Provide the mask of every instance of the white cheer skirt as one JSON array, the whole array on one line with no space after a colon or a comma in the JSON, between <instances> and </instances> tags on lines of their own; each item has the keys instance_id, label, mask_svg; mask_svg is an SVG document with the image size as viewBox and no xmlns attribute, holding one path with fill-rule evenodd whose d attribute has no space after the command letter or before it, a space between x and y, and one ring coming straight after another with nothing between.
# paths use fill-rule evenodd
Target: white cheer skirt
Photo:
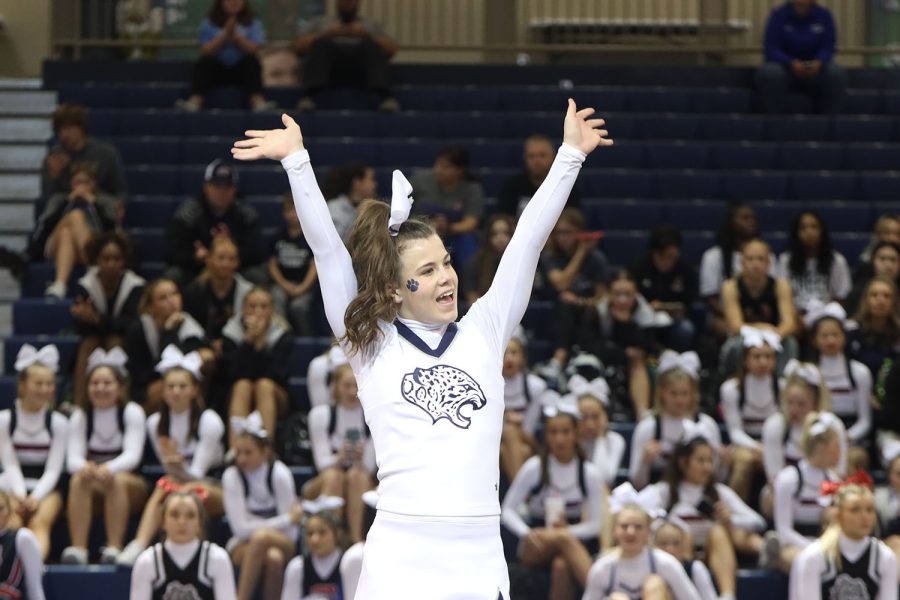
<instances>
[{"instance_id":1,"label":"white cheer skirt","mask_svg":"<svg viewBox=\"0 0 900 600\"><path fill-rule=\"evenodd\" d=\"M509 600L509 578L500 536L499 516L466 518L417 517L378 511L365 543L362 571L355 600L505 600Z\"/></svg>"}]
</instances>

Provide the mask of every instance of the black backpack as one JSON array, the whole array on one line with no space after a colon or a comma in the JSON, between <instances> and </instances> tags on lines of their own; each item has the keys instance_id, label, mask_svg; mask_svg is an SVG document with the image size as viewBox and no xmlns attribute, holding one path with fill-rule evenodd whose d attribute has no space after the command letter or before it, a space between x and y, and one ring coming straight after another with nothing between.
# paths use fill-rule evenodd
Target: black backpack
<instances>
[{"instance_id":1,"label":"black backpack","mask_svg":"<svg viewBox=\"0 0 900 600\"><path fill-rule=\"evenodd\" d=\"M296 412L286 417L279 426L277 431L275 447L277 454L284 463L289 466L313 466L313 461L311 444L309 435L307 414L303 412Z\"/></svg>"}]
</instances>

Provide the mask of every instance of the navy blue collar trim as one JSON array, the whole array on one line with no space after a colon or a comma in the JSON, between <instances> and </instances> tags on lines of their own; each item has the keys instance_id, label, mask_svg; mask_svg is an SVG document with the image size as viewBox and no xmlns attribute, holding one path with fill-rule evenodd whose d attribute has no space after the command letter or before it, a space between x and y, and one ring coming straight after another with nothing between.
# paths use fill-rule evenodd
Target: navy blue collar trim
<instances>
[{"instance_id":1,"label":"navy blue collar trim","mask_svg":"<svg viewBox=\"0 0 900 600\"><path fill-rule=\"evenodd\" d=\"M398 320L394 320L394 324L397 330L398 334L421 351L436 358L440 358L452 342L458 332L458 328L455 322L449 324L437 348L431 349L420 337L404 324Z\"/></svg>"}]
</instances>

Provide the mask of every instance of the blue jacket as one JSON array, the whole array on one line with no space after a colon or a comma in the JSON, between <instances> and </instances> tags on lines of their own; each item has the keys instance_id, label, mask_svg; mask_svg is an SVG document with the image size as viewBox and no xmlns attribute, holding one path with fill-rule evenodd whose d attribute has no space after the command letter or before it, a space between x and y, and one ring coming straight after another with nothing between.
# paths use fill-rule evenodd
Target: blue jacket
<instances>
[{"instance_id":1,"label":"blue jacket","mask_svg":"<svg viewBox=\"0 0 900 600\"><path fill-rule=\"evenodd\" d=\"M831 60L836 50L836 30L830 10L814 3L810 12L805 18L797 14L793 7L792 2L789 0L771 12L766 28L764 40L765 60L769 62L777 62L787 66L794 60L818 60L825 64Z\"/></svg>"}]
</instances>

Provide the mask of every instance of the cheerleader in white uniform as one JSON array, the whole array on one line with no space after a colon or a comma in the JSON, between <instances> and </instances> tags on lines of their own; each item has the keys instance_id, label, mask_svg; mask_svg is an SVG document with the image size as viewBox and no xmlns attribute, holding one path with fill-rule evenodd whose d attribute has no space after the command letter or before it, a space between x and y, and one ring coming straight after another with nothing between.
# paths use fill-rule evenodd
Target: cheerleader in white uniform
<instances>
[{"instance_id":1,"label":"cheerleader in white uniform","mask_svg":"<svg viewBox=\"0 0 900 600\"><path fill-rule=\"evenodd\" d=\"M411 188L400 173L395 171L392 207L376 201L363 203L349 236L349 253L335 230L303 146L299 127L285 114L283 130L247 132L251 139L236 142L233 152L237 159L279 159L288 173L300 222L315 255L328 321L350 358L376 449L380 482L378 516L368 536L359 596L371 600L421 597L422 590L439 589L445 597L508 598L508 579L499 533L499 464L498 457L503 417L502 355L528 303L539 255L566 201L586 154L607 143L600 119L588 119L593 109L577 110L571 99L565 121L564 142L546 179L521 216L518 228L500 262L491 288L456 324L458 279L444 245L431 225L419 219L408 220Z\"/></svg>"},{"instance_id":2,"label":"cheerleader in white uniform","mask_svg":"<svg viewBox=\"0 0 900 600\"><path fill-rule=\"evenodd\" d=\"M253 411L247 418L231 417L231 428L236 437L234 445L235 464L226 469L222 478L225 513L233 535L226 547L239 570L238 599L245 600L253 598L260 580L262 580L262 599L267 600L279 600L282 588L282 578L285 566L295 552L303 512L297 500L293 476L286 465L272 456L271 442L258 412Z\"/></svg>"},{"instance_id":3,"label":"cheerleader in white uniform","mask_svg":"<svg viewBox=\"0 0 900 600\"><path fill-rule=\"evenodd\" d=\"M12 495L15 512L11 523L17 528L23 524L33 532L41 547L41 557L45 560L50 548L50 532L62 508L62 498L57 488L64 469L68 423L66 418L52 409L55 392L55 374L58 368L59 354L56 346L48 345L38 350L26 343L20 349L14 364L17 372L18 396L12 409L0 411L0 460L3 470L0 480L0 488Z\"/></svg>"},{"instance_id":4,"label":"cheerleader in white uniform","mask_svg":"<svg viewBox=\"0 0 900 600\"><path fill-rule=\"evenodd\" d=\"M331 379L335 368L348 362L345 354L339 345L335 344L322 354L312 359L309 364L307 372L307 390L310 406L314 407L331 403Z\"/></svg>"},{"instance_id":5,"label":"cheerleader in white uniform","mask_svg":"<svg viewBox=\"0 0 900 600\"><path fill-rule=\"evenodd\" d=\"M203 400L200 394L200 371L202 360L197 352L184 355L173 345L163 350L162 359L157 368L163 375L163 409L147 418L147 435L155 454L167 473L157 483L144 509L135 539L127 545L117 559L117 564L129 566L157 535L162 515L160 508L169 493L183 489L202 489L206 513L215 518L223 514L222 491L219 482L207 478L211 469L221 465L224 454L223 441L225 430L223 422L215 411L202 408Z\"/></svg>"},{"instance_id":6,"label":"cheerleader in white uniform","mask_svg":"<svg viewBox=\"0 0 900 600\"><path fill-rule=\"evenodd\" d=\"M309 515L304 524L304 538L307 552L292 559L286 569L281 600L344 600L344 587L341 571L342 552L338 542L340 524L336 513L315 502L305 501L304 508Z\"/></svg>"},{"instance_id":7,"label":"cheerleader in white uniform","mask_svg":"<svg viewBox=\"0 0 900 600\"><path fill-rule=\"evenodd\" d=\"M662 353L656 372L656 398L653 413L643 418L637 425L632 436L629 469L629 481L638 489L660 479L677 444L682 440L684 433L683 425L685 421L694 421L702 428L704 436L717 453L721 448L721 435L717 422L707 415L699 412L699 378L700 360L695 352L678 353L668 350Z\"/></svg>"},{"instance_id":8,"label":"cheerleader in white uniform","mask_svg":"<svg viewBox=\"0 0 900 600\"><path fill-rule=\"evenodd\" d=\"M851 484L840 486L835 496L836 522L817 540L806 547L796 558L790 580L790 600L896 600L898 596L898 571L896 558L890 548L871 534L877 522L874 498L871 491L866 487Z\"/></svg>"},{"instance_id":9,"label":"cheerleader in white uniform","mask_svg":"<svg viewBox=\"0 0 900 600\"><path fill-rule=\"evenodd\" d=\"M898 558L898 564L900 564L900 443L887 448L891 452L887 457L887 484L880 485L875 490L874 494L879 520L881 537L890 548L894 551Z\"/></svg>"},{"instance_id":10,"label":"cheerleader in white uniform","mask_svg":"<svg viewBox=\"0 0 900 600\"><path fill-rule=\"evenodd\" d=\"M233 568L227 552L219 546L203 539L204 524L206 519L202 501L194 493L182 492L172 492L166 499L161 510L162 527L165 534L165 540L143 551L137 559L131 573L130 600L152 600L174 598L185 598L209 600L236 600Z\"/></svg>"},{"instance_id":11,"label":"cheerleader in white uniform","mask_svg":"<svg viewBox=\"0 0 900 600\"><path fill-rule=\"evenodd\" d=\"M505 407L503 432L501 436L500 459L503 472L509 482L513 480L524 462L535 453L535 435L543 404L543 396L547 391L546 382L541 378L529 372L523 331L519 328L507 345L503 360L502 372L504 380L504 403Z\"/></svg>"},{"instance_id":12,"label":"cheerleader in white uniform","mask_svg":"<svg viewBox=\"0 0 900 600\"><path fill-rule=\"evenodd\" d=\"M699 592L698 596L699 600L719 600L711 574L703 561L692 558L693 550L690 536L689 527L678 519L672 519L658 519L652 524L653 534L653 543L655 547L668 553L675 557L681 564Z\"/></svg>"},{"instance_id":13,"label":"cheerleader in white uniform","mask_svg":"<svg viewBox=\"0 0 900 600\"><path fill-rule=\"evenodd\" d=\"M71 545L63 551L61 561L68 564L88 564L88 539L95 501L102 501L107 540L100 557L101 563L114 563L123 545L129 516L141 510L147 498L146 480L134 473L142 461L146 436L146 420L142 407L128 400L128 375L125 369L127 358L121 348L115 347L108 352L98 348L88 357L87 390L87 404L75 409L71 416L69 426L67 467L71 476L67 507Z\"/></svg>"},{"instance_id":14,"label":"cheerleader in white uniform","mask_svg":"<svg viewBox=\"0 0 900 600\"><path fill-rule=\"evenodd\" d=\"M0 490L0 555L2 559L0 566L0 597L14 599L26 597L30 600L44 600L45 596L42 584L44 566L42 561L40 545L32 532L25 528L10 528L9 524L13 517L13 503L8 493Z\"/></svg>"},{"instance_id":15,"label":"cheerleader in white uniform","mask_svg":"<svg viewBox=\"0 0 900 600\"><path fill-rule=\"evenodd\" d=\"M577 404L580 415L578 426L579 443L587 460L600 470L602 479L608 487L615 483L625 450L625 440L620 434L609 429L609 420L607 409L609 389L604 378L598 378L589 383L579 375L575 375L568 381L568 389L577 399Z\"/></svg>"},{"instance_id":16,"label":"cheerleader in white uniform","mask_svg":"<svg viewBox=\"0 0 900 600\"><path fill-rule=\"evenodd\" d=\"M318 475L304 486L303 493L306 498L314 499L320 496L340 497L345 501L347 521L353 543L360 541L364 508L361 498L363 493L374 487L375 462L375 450L359 398L354 374L348 363L335 368L332 378L334 404L315 406L309 413L309 427L313 456Z\"/></svg>"},{"instance_id":17,"label":"cheerleader in white uniform","mask_svg":"<svg viewBox=\"0 0 900 600\"><path fill-rule=\"evenodd\" d=\"M778 411L779 381L776 373L776 353L781 350L780 336L773 331L745 326L740 329L744 347L742 367L737 376L727 380L720 386L720 401L724 420L727 426L732 448L732 466L729 484L746 502L750 501L751 490L756 474L763 470L763 447L761 443L763 424L767 418Z\"/></svg>"},{"instance_id":18,"label":"cheerleader in white uniform","mask_svg":"<svg viewBox=\"0 0 900 600\"><path fill-rule=\"evenodd\" d=\"M804 318L824 383L831 395L832 412L842 420L847 429L846 435L849 443L848 456L848 472L852 473L868 467L868 438L872 428L872 374L863 363L850 359L845 353L846 335L845 330L846 314L843 308L834 301L826 305L817 302L808 308Z\"/></svg>"},{"instance_id":19,"label":"cheerleader in white uniform","mask_svg":"<svg viewBox=\"0 0 900 600\"><path fill-rule=\"evenodd\" d=\"M501 522L520 539L518 555L524 565L531 567L551 566L550 598L570 598L575 592L571 575L577 566L567 563L565 547L575 538L583 544L591 556L599 551L599 539L602 522L602 504L606 489L599 470L584 458L577 440L577 407L574 398L564 397L553 405L545 406L545 451L527 460L512 483L503 501ZM520 506L527 505L527 522L519 513Z\"/></svg>"}]
</instances>

